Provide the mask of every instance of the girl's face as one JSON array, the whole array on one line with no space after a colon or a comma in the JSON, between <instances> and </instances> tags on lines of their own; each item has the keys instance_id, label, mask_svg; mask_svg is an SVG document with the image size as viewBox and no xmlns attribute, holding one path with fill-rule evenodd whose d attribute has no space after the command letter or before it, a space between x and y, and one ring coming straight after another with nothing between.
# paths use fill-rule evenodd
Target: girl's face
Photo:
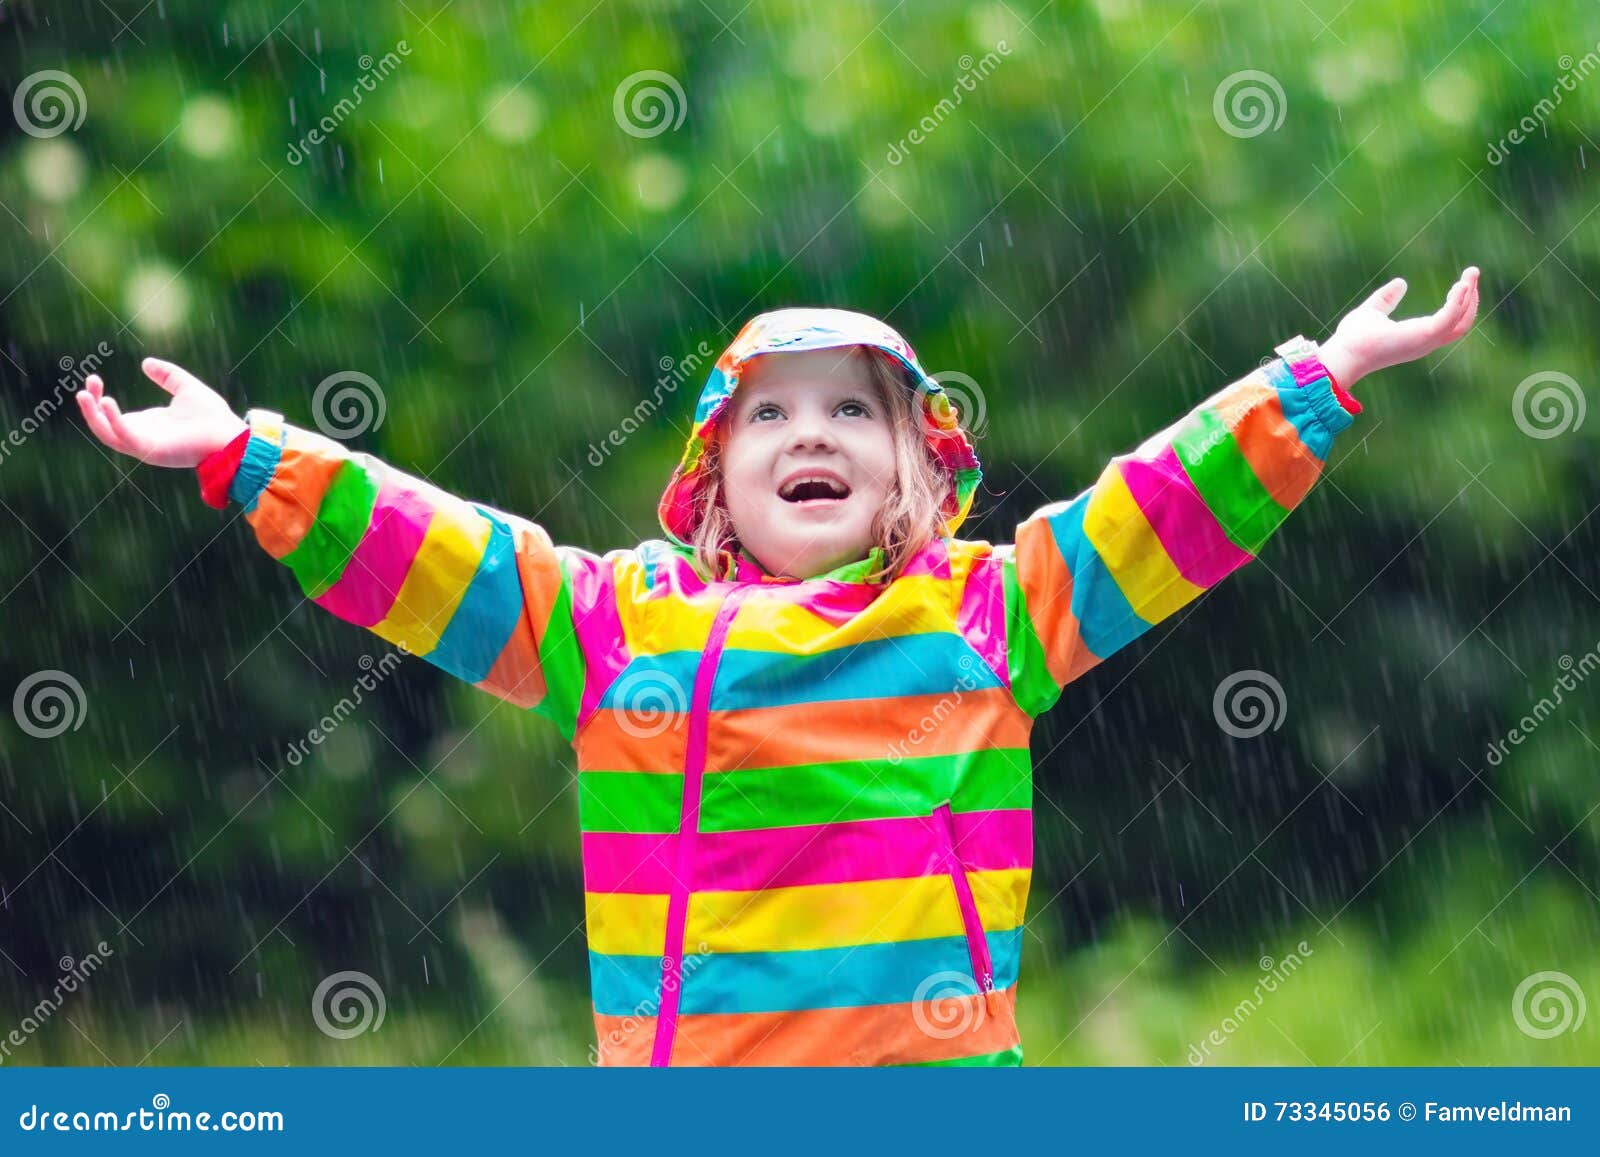
<instances>
[{"instance_id":1,"label":"girl's face","mask_svg":"<svg viewBox=\"0 0 1600 1157\"><path fill-rule=\"evenodd\" d=\"M761 355L751 360L730 405L721 459L725 498L738 540L769 574L806 579L867 556L874 544L873 519L886 506L895 477L895 450L891 420L864 364L849 348Z\"/></svg>"}]
</instances>

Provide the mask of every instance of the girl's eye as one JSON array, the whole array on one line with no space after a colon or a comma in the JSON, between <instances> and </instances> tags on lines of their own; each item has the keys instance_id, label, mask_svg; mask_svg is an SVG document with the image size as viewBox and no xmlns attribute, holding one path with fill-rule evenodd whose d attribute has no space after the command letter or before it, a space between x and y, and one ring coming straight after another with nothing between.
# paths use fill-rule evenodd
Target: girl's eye
<instances>
[{"instance_id":1,"label":"girl's eye","mask_svg":"<svg viewBox=\"0 0 1600 1157\"><path fill-rule=\"evenodd\" d=\"M864 404L856 401L848 401L841 404L838 408L838 412L845 413L849 416L854 416L869 417L870 413Z\"/></svg>"},{"instance_id":2,"label":"girl's eye","mask_svg":"<svg viewBox=\"0 0 1600 1157\"><path fill-rule=\"evenodd\" d=\"M781 412L776 406L769 404L765 404L757 407L751 414L750 421L762 421L766 420L766 416L781 416Z\"/></svg>"}]
</instances>

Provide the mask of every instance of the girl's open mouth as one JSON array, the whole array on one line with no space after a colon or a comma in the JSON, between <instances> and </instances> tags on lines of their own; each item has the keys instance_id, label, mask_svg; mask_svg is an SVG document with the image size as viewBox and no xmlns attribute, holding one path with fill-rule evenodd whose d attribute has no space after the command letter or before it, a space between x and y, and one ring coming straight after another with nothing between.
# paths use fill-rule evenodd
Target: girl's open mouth
<instances>
[{"instance_id":1,"label":"girl's open mouth","mask_svg":"<svg viewBox=\"0 0 1600 1157\"><path fill-rule=\"evenodd\" d=\"M784 501L801 506L815 506L841 502L849 498L852 489L846 483L831 474L800 474L784 482L779 489L779 495Z\"/></svg>"}]
</instances>

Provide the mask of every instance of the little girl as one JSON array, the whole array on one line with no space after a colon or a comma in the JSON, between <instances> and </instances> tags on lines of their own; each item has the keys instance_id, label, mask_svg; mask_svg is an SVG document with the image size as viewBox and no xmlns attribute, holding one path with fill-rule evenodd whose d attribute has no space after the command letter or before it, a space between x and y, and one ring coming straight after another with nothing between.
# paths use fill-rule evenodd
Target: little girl
<instances>
[{"instance_id":1,"label":"little girl","mask_svg":"<svg viewBox=\"0 0 1600 1157\"><path fill-rule=\"evenodd\" d=\"M1030 727L1067 684L1249 560L1316 481L1333 440L1362 409L1348 390L1367 372L1420 357L1467 332L1477 311L1478 270L1468 268L1432 317L1391 321L1406 284L1395 279L1346 317L1322 348L1301 338L1131 453L1113 459L1090 490L1026 519L1010 546L955 538L980 479L979 461L953 407L899 333L865 315L833 309L784 309L752 319L718 360L695 409L694 433L658 507L666 537L603 555L557 545L533 522L452 495L260 409L238 418L220 396L179 366L147 358L142 370L172 397L166 406L124 415L95 375L77 396L86 421L107 446L155 465L198 468L202 498L217 509L238 502L263 549L290 567L307 599L512 704L540 712L576 748L592 995L600 1063L657 1065L1020 1064L1015 992L1032 860Z\"/></svg>"}]
</instances>

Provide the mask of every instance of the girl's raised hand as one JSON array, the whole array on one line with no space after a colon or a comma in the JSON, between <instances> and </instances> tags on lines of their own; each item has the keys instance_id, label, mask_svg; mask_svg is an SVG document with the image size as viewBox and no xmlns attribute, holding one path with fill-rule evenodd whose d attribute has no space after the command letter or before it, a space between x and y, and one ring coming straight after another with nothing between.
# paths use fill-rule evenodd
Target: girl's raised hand
<instances>
[{"instance_id":1,"label":"girl's raised hand","mask_svg":"<svg viewBox=\"0 0 1600 1157\"><path fill-rule=\"evenodd\" d=\"M1396 321L1389 316L1404 296L1407 286L1403 278L1392 279L1341 320L1334 335L1321 345L1321 360L1339 383L1347 388L1360 378L1379 369L1420 358L1465 335L1474 321L1479 299L1479 268L1468 266L1450 290L1442 307L1432 315Z\"/></svg>"},{"instance_id":2,"label":"girl's raised hand","mask_svg":"<svg viewBox=\"0 0 1600 1157\"><path fill-rule=\"evenodd\" d=\"M76 396L88 425L99 440L112 449L152 465L171 467L194 467L249 426L234 413L222 397L182 367L154 358L145 358L141 367L145 375L172 396L166 405L123 414L115 399L103 394L104 382L92 373Z\"/></svg>"}]
</instances>

